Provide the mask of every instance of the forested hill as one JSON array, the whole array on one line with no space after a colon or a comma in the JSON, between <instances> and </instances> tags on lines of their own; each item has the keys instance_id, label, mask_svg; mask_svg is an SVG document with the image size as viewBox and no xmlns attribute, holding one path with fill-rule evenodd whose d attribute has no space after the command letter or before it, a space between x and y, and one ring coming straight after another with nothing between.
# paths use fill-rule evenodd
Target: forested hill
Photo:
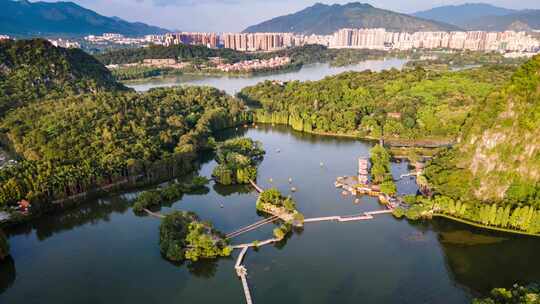
<instances>
[{"instance_id":1,"label":"forested hill","mask_svg":"<svg viewBox=\"0 0 540 304\"><path fill-rule=\"evenodd\" d=\"M422 31L457 30L456 26L443 23L437 21L427 20L374 7L368 4L356 2L343 5L336 4L332 5L327 5L319 3L298 12L289 15L277 17L259 24L248 27L244 32L291 32L309 34L331 34L342 28L384 28L388 30L399 31Z\"/></svg>"},{"instance_id":2,"label":"forested hill","mask_svg":"<svg viewBox=\"0 0 540 304\"><path fill-rule=\"evenodd\" d=\"M126 35L134 35L159 34L167 32L167 30L138 22L128 22L116 17L107 17L73 3L64 1L51 3L47 2L32 2L25 0L0 0L0 33L15 36L42 36L53 35L80 36L90 34L100 34L109 32L120 33Z\"/></svg>"},{"instance_id":3,"label":"forested hill","mask_svg":"<svg viewBox=\"0 0 540 304\"><path fill-rule=\"evenodd\" d=\"M106 91L116 89L125 89L122 85L116 83L109 71L96 59L79 49L67 49L55 47L46 40L38 39L31 40L6 40L0 42L0 92L0 117L9 109L14 108L39 99L47 95L52 96L64 96L90 92Z\"/></svg>"},{"instance_id":4,"label":"forested hill","mask_svg":"<svg viewBox=\"0 0 540 304\"><path fill-rule=\"evenodd\" d=\"M184 61L195 60L204 60L213 57L221 57L231 62L235 62L241 60L250 59L251 57L247 54L229 49L211 49L205 46L197 45L191 45L179 44L181 45L163 46L153 45L146 48L130 48L111 51L97 55L96 58L106 65L113 64L118 64L135 63L143 61L145 59L176 59Z\"/></svg>"},{"instance_id":5,"label":"forested hill","mask_svg":"<svg viewBox=\"0 0 540 304\"><path fill-rule=\"evenodd\" d=\"M466 130L459 145L435 160L426 170L426 175L435 192L463 201L475 201L505 203L512 205L527 205L540 209L540 56L536 56L521 67L513 76L507 86L491 94L467 123Z\"/></svg>"}]
</instances>

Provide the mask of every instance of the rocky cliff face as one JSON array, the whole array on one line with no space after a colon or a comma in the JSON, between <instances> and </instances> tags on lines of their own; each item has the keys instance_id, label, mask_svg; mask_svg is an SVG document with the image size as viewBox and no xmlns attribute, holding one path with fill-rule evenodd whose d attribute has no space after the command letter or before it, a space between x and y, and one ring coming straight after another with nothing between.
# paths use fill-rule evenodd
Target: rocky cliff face
<instances>
[{"instance_id":1,"label":"rocky cliff face","mask_svg":"<svg viewBox=\"0 0 540 304\"><path fill-rule=\"evenodd\" d=\"M457 146L443 154L426 169L426 176L436 192L456 198L492 202L527 203L540 202L540 54L524 64L513 76L509 84L503 89L490 95L470 118L467 123L466 130Z\"/></svg>"}]
</instances>

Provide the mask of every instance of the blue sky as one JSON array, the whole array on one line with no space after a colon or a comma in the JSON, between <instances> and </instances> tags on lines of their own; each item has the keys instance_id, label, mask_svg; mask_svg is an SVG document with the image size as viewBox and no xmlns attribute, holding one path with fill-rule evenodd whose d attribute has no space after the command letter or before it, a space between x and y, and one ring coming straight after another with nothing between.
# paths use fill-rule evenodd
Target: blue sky
<instances>
[{"instance_id":1,"label":"blue sky","mask_svg":"<svg viewBox=\"0 0 540 304\"><path fill-rule=\"evenodd\" d=\"M168 28L189 31L240 31L249 26L273 17L298 11L317 2L328 3L345 3L353 1L301 0L70 0L106 16L117 16L130 21L139 21ZM436 6L481 1L443 0L374 0L372 1L360 1L369 3L377 7L407 13L431 8ZM483 2L505 7L518 9L529 8L540 9L540 0L487 0ZM56 0L45 0L49 2L56 2Z\"/></svg>"}]
</instances>

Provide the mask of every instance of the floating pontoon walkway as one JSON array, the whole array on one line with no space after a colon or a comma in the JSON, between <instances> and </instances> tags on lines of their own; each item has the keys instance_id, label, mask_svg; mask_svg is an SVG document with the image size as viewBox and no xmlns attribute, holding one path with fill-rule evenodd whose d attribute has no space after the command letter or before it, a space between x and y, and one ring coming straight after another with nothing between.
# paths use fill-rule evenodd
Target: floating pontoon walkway
<instances>
[{"instance_id":1,"label":"floating pontoon walkway","mask_svg":"<svg viewBox=\"0 0 540 304\"><path fill-rule=\"evenodd\" d=\"M347 222L352 221L369 220L374 219L375 214L376 215L383 214L389 214L393 212L392 208L387 210L381 210L361 213L361 214L345 216L329 216L323 217L309 218L304 220L304 223L310 223L317 222L330 221Z\"/></svg>"},{"instance_id":2,"label":"floating pontoon walkway","mask_svg":"<svg viewBox=\"0 0 540 304\"><path fill-rule=\"evenodd\" d=\"M249 181L251 185L255 188L258 193L262 193L264 190L263 188L259 186L252 180Z\"/></svg>"}]
</instances>

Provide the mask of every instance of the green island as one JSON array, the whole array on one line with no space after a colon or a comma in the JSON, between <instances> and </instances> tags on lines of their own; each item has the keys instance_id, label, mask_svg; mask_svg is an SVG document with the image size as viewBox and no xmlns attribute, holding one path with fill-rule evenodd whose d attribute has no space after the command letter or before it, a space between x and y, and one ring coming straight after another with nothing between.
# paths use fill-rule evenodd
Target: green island
<instances>
[{"instance_id":1,"label":"green island","mask_svg":"<svg viewBox=\"0 0 540 304\"><path fill-rule=\"evenodd\" d=\"M262 160L265 152L262 148L262 143L253 140L249 138L237 138L231 139L217 145L216 160L218 164L213 170L212 175L215 179L217 183L224 185L239 184L248 184L251 180L255 180L257 176L257 166Z\"/></svg>"},{"instance_id":2,"label":"green island","mask_svg":"<svg viewBox=\"0 0 540 304\"><path fill-rule=\"evenodd\" d=\"M472 304L532 304L540 302L540 288L537 284L533 284L526 286L521 286L516 284L510 288L494 288L490 293L489 297L483 298L477 298L472 301Z\"/></svg>"},{"instance_id":3,"label":"green island","mask_svg":"<svg viewBox=\"0 0 540 304\"><path fill-rule=\"evenodd\" d=\"M232 251L227 242L223 234L213 228L212 224L200 221L196 214L190 212L176 211L165 216L160 225L159 240L161 253L168 259L172 261L180 262L187 260L195 262L201 259L208 259L229 256Z\"/></svg>"},{"instance_id":4,"label":"green island","mask_svg":"<svg viewBox=\"0 0 540 304\"><path fill-rule=\"evenodd\" d=\"M188 183L182 183L177 181L173 181L162 187L156 189L145 191L139 194L133 205L133 212L140 213L148 209L161 206L163 204L171 203L180 200L184 194L188 194L200 191L207 191L206 185L210 182L207 178L200 176L196 176Z\"/></svg>"},{"instance_id":5,"label":"green island","mask_svg":"<svg viewBox=\"0 0 540 304\"><path fill-rule=\"evenodd\" d=\"M304 222L304 215L298 211L296 207L296 204L290 196L286 197L278 190L276 188L272 188L263 191L259 196L256 203L256 209L263 212L276 216L283 220L286 224L274 230L274 235L279 239L283 238L287 233L291 231L291 226L302 226Z\"/></svg>"}]
</instances>

